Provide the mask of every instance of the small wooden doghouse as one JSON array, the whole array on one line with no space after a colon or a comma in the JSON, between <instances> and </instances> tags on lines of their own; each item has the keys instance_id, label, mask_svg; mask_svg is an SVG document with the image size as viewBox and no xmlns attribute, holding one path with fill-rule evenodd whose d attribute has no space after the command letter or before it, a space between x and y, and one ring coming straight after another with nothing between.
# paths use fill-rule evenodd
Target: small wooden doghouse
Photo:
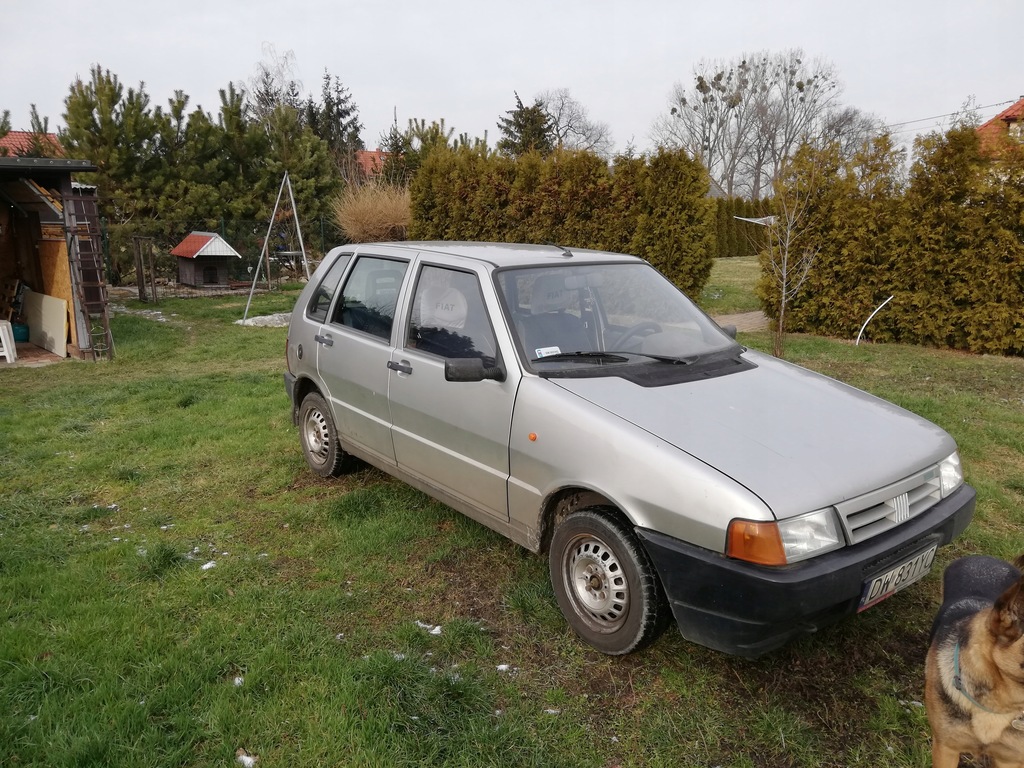
<instances>
[{"instance_id":1,"label":"small wooden doghouse","mask_svg":"<svg viewBox=\"0 0 1024 768\"><path fill-rule=\"evenodd\" d=\"M241 255L217 233L194 231L169 252L178 258L178 283L195 287L228 287L231 276L231 258L241 259Z\"/></svg>"}]
</instances>

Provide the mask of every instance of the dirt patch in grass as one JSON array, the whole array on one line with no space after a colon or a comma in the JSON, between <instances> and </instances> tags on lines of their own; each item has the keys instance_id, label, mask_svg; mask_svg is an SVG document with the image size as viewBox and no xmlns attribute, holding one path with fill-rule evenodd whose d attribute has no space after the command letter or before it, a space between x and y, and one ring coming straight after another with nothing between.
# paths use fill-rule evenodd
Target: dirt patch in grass
<instances>
[{"instance_id":1,"label":"dirt patch in grass","mask_svg":"<svg viewBox=\"0 0 1024 768\"><path fill-rule=\"evenodd\" d=\"M279 579L286 583L299 585L309 589L318 589L322 586L316 582L315 577L320 571L309 558L286 556L280 556L273 559L271 563Z\"/></svg>"}]
</instances>

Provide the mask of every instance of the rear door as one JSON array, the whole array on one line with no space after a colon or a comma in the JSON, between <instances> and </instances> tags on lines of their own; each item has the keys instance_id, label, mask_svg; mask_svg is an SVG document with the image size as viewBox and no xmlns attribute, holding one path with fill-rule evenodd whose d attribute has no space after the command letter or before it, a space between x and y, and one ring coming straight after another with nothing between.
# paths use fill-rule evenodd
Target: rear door
<instances>
[{"instance_id":1,"label":"rear door","mask_svg":"<svg viewBox=\"0 0 1024 768\"><path fill-rule=\"evenodd\" d=\"M381 248L356 256L332 307L330 316L318 335L318 369L329 396L343 446L362 449L384 464L395 465L395 451L391 435L391 418L388 400L389 371L395 331L395 315L409 265L407 256Z\"/></svg>"},{"instance_id":2,"label":"rear door","mask_svg":"<svg viewBox=\"0 0 1024 768\"><path fill-rule=\"evenodd\" d=\"M482 358L485 366L492 367L514 353L506 334L497 334L491 316L500 310L483 269L440 264L420 263L390 373L390 393L394 446L398 464L403 470L497 518L508 519L507 484L509 473L508 445L514 401L520 373L517 365L506 366L506 381L450 382L444 379L445 360L452 358Z\"/></svg>"}]
</instances>

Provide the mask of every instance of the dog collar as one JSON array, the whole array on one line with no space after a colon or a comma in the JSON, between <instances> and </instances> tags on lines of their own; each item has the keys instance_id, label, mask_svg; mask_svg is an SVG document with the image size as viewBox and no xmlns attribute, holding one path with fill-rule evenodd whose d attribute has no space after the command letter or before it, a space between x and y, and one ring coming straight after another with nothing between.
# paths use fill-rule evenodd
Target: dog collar
<instances>
[{"instance_id":1,"label":"dog collar","mask_svg":"<svg viewBox=\"0 0 1024 768\"><path fill-rule=\"evenodd\" d=\"M956 689L975 706L988 713L996 715L1005 715L1008 713L1000 713L992 710L979 703L966 689L961 674L959 658L960 644L958 639L954 649L954 667L953 684ZM1015 730L1024 731L1024 712L1021 712L1012 720L1011 725Z\"/></svg>"}]
</instances>

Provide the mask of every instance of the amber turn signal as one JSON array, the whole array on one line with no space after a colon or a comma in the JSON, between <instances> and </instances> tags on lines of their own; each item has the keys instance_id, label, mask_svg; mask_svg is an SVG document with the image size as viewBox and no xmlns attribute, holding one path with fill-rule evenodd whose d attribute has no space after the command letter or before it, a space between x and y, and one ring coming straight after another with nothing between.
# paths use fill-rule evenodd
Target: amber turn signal
<instances>
[{"instance_id":1,"label":"amber turn signal","mask_svg":"<svg viewBox=\"0 0 1024 768\"><path fill-rule=\"evenodd\" d=\"M787 561L779 529L775 522L764 522L735 519L730 524L728 529L726 554L730 557L758 564L775 566L785 565Z\"/></svg>"}]
</instances>

